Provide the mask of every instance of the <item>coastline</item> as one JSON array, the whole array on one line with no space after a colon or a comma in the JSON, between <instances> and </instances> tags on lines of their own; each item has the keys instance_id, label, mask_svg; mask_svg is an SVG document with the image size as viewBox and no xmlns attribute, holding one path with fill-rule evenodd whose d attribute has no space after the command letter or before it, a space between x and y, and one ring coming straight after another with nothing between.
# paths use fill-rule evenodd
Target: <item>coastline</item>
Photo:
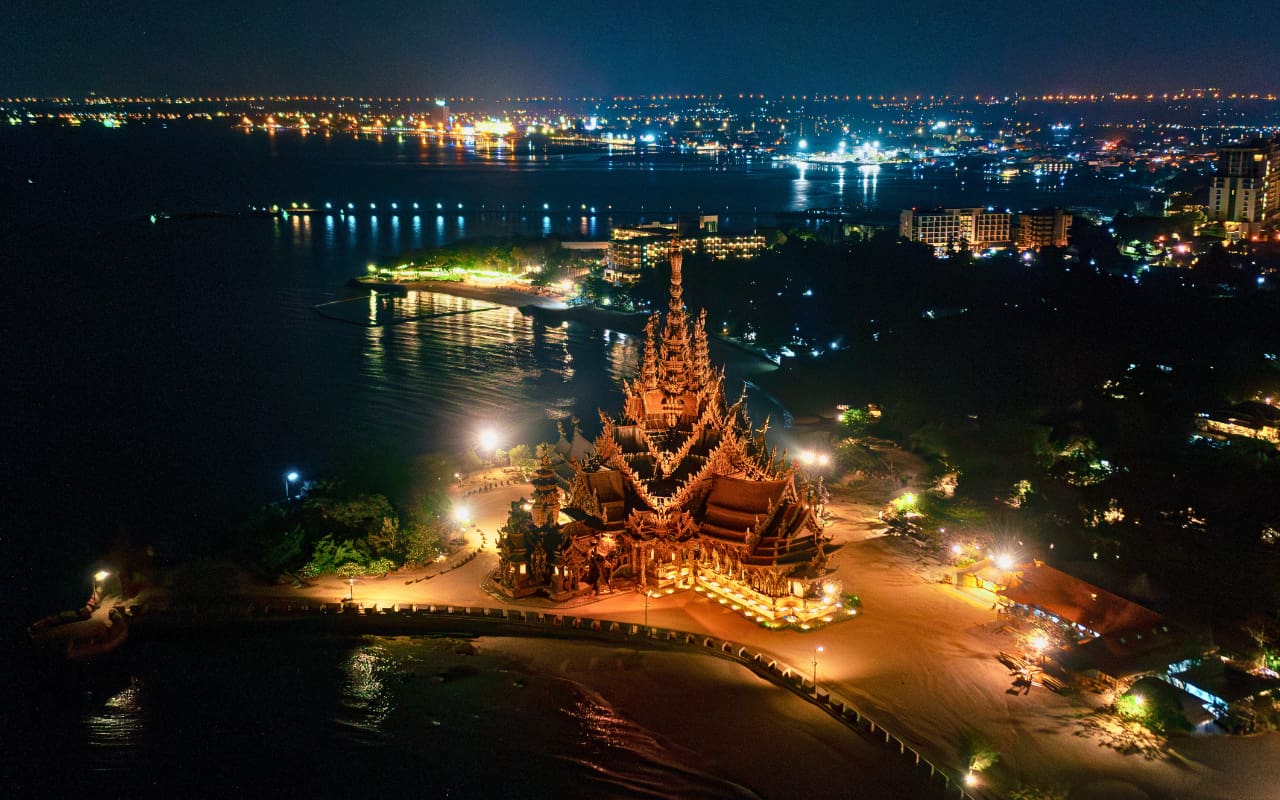
<instances>
[{"instance_id":1,"label":"coastline","mask_svg":"<svg viewBox=\"0 0 1280 800\"><path fill-rule=\"evenodd\" d=\"M416 281L394 282L358 277L351 280L351 285L365 288L431 292L500 304L517 308L527 315L547 320L579 322L591 326L634 334L642 333L650 313L618 311L591 306L569 306L561 295L509 286L484 286L458 281ZM707 337L713 346L720 349L720 361L727 363L732 362L735 370L753 378L776 372L779 367L761 351L734 339L716 335ZM763 388L780 401L786 400L773 386ZM790 404L783 402L784 407L790 409Z\"/></svg>"},{"instance_id":2,"label":"coastline","mask_svg":"<svg viewBox=\"0 0 1280 800\"><path fill-rule=\"evenodd\" d=\"M642 331L648 315L641 312L621 312L589 306L570 306L561 295L548 290L540 291L512 286L485 286L459 281L416 281L394 282L359 277L351 280L351 285L374 289L388 289L398 291L417 291L430 292L495 303L517 308L527 315L536 315L585 323L590 325L633 333Z\"/></svg>"}]
</instances>

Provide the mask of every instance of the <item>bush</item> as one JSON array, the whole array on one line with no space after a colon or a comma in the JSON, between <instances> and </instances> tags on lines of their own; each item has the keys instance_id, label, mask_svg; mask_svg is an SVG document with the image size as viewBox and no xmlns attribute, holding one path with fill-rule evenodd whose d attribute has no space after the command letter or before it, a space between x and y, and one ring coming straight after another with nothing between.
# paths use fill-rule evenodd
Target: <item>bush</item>
<instances>
[{"instance_id":1,"label":"bush","mask_svg":"<svg viewBox=\"0 0 1280 800\"><path fill-rule=\"evenodd\" d=\"M335 572L339 577L346 578L353 578L361 576L366 573L366 568L359 564L352 562L347 562L338 567Z\"/></svg>"},{"instance_id":2,"label":"bush","mask_svg":"<svg viewBox=\"0 0 1280 800\"><path fill-rule=\"evenodd\" d=\"M433 562L446 551L449 529L441 519L430 522L413 524L408 531L405 558L405 564L420 566Z\"/></svg>"},{"instance_id":3,"label":"bush","mask_svg":"<svg viewBox=\"0 0 1280 800\"><path fill-rule=\"evenodd\" d=\"M331 534L323 537L314 546L311 560L299 572L305 577L313 577L336 572L339 568L348 564L353 564L362 569L370 560L365 544L349 539L336 543Z\"/></svg>"},{"instance_id":4,"label":"bush","mask_svg":"<svg viewBox=\"0 0 1280 800\"><path fill-rule=\"evenodd\" d=\"M370 561L365 570L365 574L376 577L382 577L397 567L396 563L390 559L384 558L377 558Z\"/></svg>"}]
</instances>

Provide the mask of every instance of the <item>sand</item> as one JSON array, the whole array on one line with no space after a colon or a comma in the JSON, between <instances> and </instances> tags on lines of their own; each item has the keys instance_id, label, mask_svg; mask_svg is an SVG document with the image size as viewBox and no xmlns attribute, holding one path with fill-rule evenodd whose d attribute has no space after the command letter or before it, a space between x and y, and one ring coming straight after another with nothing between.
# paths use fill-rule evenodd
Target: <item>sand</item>
<instances>
[{"instance_id":1,"label":"sand","mask_svg":"<svg viewBox=\"0 0 1280 800\"><path fill-rule=\"evenodd\" d=\"M653 733L664 753L674 754L680 767L709 773L747 788L764 798L850 796L869 800L920 796L927 785L906 759L895 759L885 748L868 741L808 702L778 689L739 665L701 654L643 651L595 644L512 638L485 638L478 641L481 652L498 652L539 672L556 674L593 690L618 715Z\"/></svg>"}]
</instances>

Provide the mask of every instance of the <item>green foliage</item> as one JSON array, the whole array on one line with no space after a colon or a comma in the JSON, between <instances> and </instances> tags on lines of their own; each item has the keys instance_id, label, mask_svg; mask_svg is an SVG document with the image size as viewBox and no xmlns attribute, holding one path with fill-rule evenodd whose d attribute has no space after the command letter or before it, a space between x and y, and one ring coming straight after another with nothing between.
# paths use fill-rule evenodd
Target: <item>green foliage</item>
<instances>
[{"instance_id":1,"label":"green foliage","mask_svg":"<svg viewBox=\"0 0 1280 800\"><path fill-rule=\"evenodd\" d=\"M360 564L353 562L346 562L341 565L334 571L337 576L344 578L348 578L360 577L366 573L366 567Z\"/></svg>"},{"instance_id":2,"label":"green foliage","mask_svg":"<svg viewBox=\"0 0 1280 800\"><path fill-rule=\"evenodd\" d=\"M384 559L394 559L402 562L405 556L408 540L407 534L396 522L393 518L384 517L380 528L366 537L366 541L369 551L374 555Z\"/></svg>"},{"instance_id":3,"label":"green foliage","mask_svg":"<svg viewBox=\"0 0 1280 800\"><path fill-rule=\"evenodd\" d=\"M439 455L425 455L415 459L408 468L408 484L403 493L403 521L410 524L416 521L434 519L448 512L450 504L447 490L454 477L455 467L451 460Z\"/></svg>"},{"instance_id":4,"label":"green foliage","mask_svg":"<svg viewBox=\"0 0 1280 800\"><path fill-rule=\"evenodd\" d=\"M529 474L538 466L538 460L533 455L528 446L524 444L519 444L508 450L508 457L510 466L521 469L524 474Z\"/></svg>"},{"instance_id":5,"label":"green foliage","mask_svg":"<svg viewBox=\"0 0 1280 800\"><path fill-rule=\"evenodd\" d=\"M874 420L869 411L862 408L851 408L842 413L839 420L839 426L842 434L855 437L864 435L869 427L873 424Z\"/></svg>"},{"instance_id":6,"label":"green foliage","mask_svg":"<svg viewBox=\"0 0 1280 800\"><path fill-rule=\"evenodd\" d=\"M347 497L331 496L312 496L302 504L306 513L319 517L323 527L353 536L368 536L383 530L386 519L391 521L394 528L395 514L388 499L384 495L360 493Z\"/></svg>"},{"instance_id":7,"label":"green foliage","mask_svg":"<svg viewBox=\"0 0 1280 800\"><path fill-rule=\"evenodd\" d=\"M371 560L365 568L365 574L377 577L382 577L396 568L397 566L396 562L386 558L376 558Z\"/></svg>"},{"instance_id":8,"label":"green foliage","mask_svg":"<svg viewBox=\"0 0 1280 800\"><path fill-rule=\"evenodd\" d=\"M295 524L293 528L279 536L274 543L267 547L260 558L260 562L264 570L269 574L274 574L294 566L303 558L303 549L304 531L300 525Z\"/></svg>"},{"instance_id":9,"label":"green foliage","mask_svg":"<svg viewBox=\"0 0 1280 800\"><path fill-rule=\"evenodd\" d=\"M1192 727L1182 712L1177 690L1165 682L1152 678L1143 678L1136 682L1130 691L1115 700L1115 711L1121 718L1137 722L1158 735L1189 731Z\"/></svg>"},{"instance_id":10,"label":"green foliage","mask_svg":"<svg viewBox=\"0 0 1280 800\"><path fill-rule=\"evenodd\" d=\"M448 526L440 519L432 521L412 523L407 532L407 543L405 555L405 563L415 566L421 566L435 561L437 557L446 551L449 533Z\"/></svg>"},{"instance_id":11,"label":"green foliage","mask_svg":"<svg viewBox=\"0 0 1280 800\"><path fill-rule=\"evenodd\" d=\"M855 438L849 437L840 440L835 443L834 450L837 464L842 472L860 471L870 477L883 477L888 474L889 466L885 459L879 454Z\"/></svg>"},{"instance_id":12,"label":"green foliage","mask_svg":"<svg viewBox=\"0 0 1280 800\"><path fill-rule=\"evenodd\" d=\"M314 546L311 559L303 568L302 573L305 577L313 577L324 574L334 573L347 564L355 564L361 571L369 560L368 550L363 542L347 539L337 542L331 533L319 539Z\"/></svg>"},{"instance_id":13,"label":"green foliage","mask_svg":"<svg viewBox=\"0 0 1280 800\"><path fill-rule=\"evenodd\" d=\"M381 266L387 269L406 266L428 269L489 269L520 274L531 268L540 270L539 276L574 262L576 255L560 247L561 239L555 237L537 238L517 235L505 237L477 237L465 238L440 247L404 251L382 262Z\"/></svg>"}]
</instances>

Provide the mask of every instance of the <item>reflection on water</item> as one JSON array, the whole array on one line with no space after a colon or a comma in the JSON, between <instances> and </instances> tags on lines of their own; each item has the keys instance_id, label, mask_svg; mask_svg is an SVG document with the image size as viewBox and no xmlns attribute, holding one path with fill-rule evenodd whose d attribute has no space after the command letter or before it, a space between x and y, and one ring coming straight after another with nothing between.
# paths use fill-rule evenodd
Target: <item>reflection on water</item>
<instances>
[{"instance_id":1,"label":"reflection on water","mask_svg":"<svg viewBox=\"0 0 1280 800\"><path fill-rule=\"evenodd\" d=\"M431 292L409 291L403 296L375 293L325 305L323 312L337 325L344 319L364 326L359 386L371 415L382 426L402 427L407 435L417 435L426 419L455 421L444 427L460 438L464 433L455 429L481 418L504 419L508 436L523 441L537 441L551 436L552 422L576 413L590 423L601 397L608 409L622 379L633 376L640 357L635 338L620 332L595 330L566 322L549 325L526 316L515 307Z\"/></svg>"},{"instance_id":2,"label":"reflection on water","mask_svg":"<svg viewBox=\"0 0 1280 800\"><path fill-rule=\"evenodd\" d=\"M145 727L145 720L141 703L141 694L137 686L132 684L115 694L99 708L86 715L82 721L87 743L93 750L96 758L105 766L124 760L138 740Z\"/></svg>"},{"instance_id":3,"label":"reflection on water","mask_svg":"<svg viewBox=\"0 0 1280 800\"><path fill-rule=\"evenodd\" d=\"M861 187L862 203L869 207L877 205L877 193L880 170L879 165L863 165L858 168L861 176Z\"/></svg>"},{"instance_id":4,"label":"reflection on water","mask_svg":"<svg viewBox=\"0 0 1280 800\"><path fill-rule=\"evenodd\" d=\"M789 208L793 210L804 210L812 207L812 199L810 195L810 183L807 178L808 166L801 161L797 166L797 175L791 186L791 197Z\"/></svg>"},{"instance_id":5,"label":"reflection on water","mask_svg":"<svg viewBox=\"0 0 1280 800\"><path fill-rule=\"evenodd\" d=\"M393 696L387 685L387 679L397 673L397 661L381 645L367 645L353 650L347 660L341 701L344 708L354 716L345 720L354 727L370 732L378 732L394 707Z\"/></svg>"}]
</instances>

